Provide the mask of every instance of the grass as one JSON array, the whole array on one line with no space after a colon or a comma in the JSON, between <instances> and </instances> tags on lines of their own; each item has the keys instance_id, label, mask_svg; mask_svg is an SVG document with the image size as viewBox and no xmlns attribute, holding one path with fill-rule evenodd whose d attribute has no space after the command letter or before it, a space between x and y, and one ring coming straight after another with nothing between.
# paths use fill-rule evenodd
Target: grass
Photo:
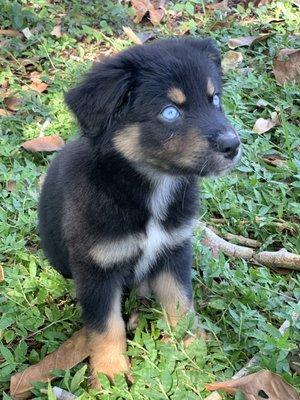
<instances>
[{"instance_id":1,"label":"grass","mask_svg":"<svg viewBox=\"0 0 300 400\"><path fill-rule=\"evenodd\" d=\"M1 283L0 304L0 391L7 400L10 375L36 363L66 340L81 324L80 310L76 304L73 283L65 280L50 267L39 246L37 223L38 180L45 171L52 155L26 153L19 147L23 141L38 136L45 119L52 118L45 135L59 134L66 140L76 135L75 123L63 103L63 91L70 87L89 66L92 59L126 48L131 44L122 32L122 25L131 26L134 31L153 31L157 38L187 33L198 36L213 36L223 52L228 51L228 38L269 32L273 34L267 41L238 49L244 56L242 65L224 75L224 105L244 144L244 156L240 165L231 175L215 180L205 180L202 184L202 218L212 224L212 218L221 218L225 221L217 227L221 230L261 240L263 249L275 250L282 247L299 253L299 193L300 161L299 156L300 88L293 84L277 85L272 72L272 59L278 50L285 47L300 48L295 33L299 32L300 12L290 2L279 1L257 8L252 5L246 10L240 5L231 7L230 11L203 12L203 1L168 2L165 20L155 29L148 23L137 26L132 23L133 11L126 2L71 1L49 2L45 0L13 2L2 0L0 22L2 29L30 29L33 34L29 39L5 38L5 46L1 44L0 81L2 97L7 83L11 92L22 99L22 105L17 112L1 118L0 175L0 262L4 268L5 280ZM157 304L144 310L138 328L129 340L128 347L135 383L130 387L122 377L118 377L115 386L111 386L105 377L101 377L103 388L99 393L88 389L88 370L84 363L69 371L57 371L55 385L70 390L82 399L204 399L207 394L204 388L205 383L229 378L260 350L262 354L258 368L266 368L279 374L300 390L300 377L291 370L290 353L299 347L299 322L291 326L282 337L276 329L296 310L300 295L299 275L291 271L287 275L255 266L241 260L224 258L213 259L209 250L200 246L200 233L195 233L194 282L195 305L204 326L211 336L208 341L197 340L187 351L181 347L181 340L192 321L183 319L175 332L171 333ZM258 117L268 118L275 110L280 111L281 125L259 136L250 129ZM40 94L27 89L32 71L38 71L49 90ZM32 392L35 399L53 398L51 386L39 383ZM274 152L286 161L280 168L264 163L262 156ZM61 22L63 34L59 39L51 34L52 28ZM124 306L126 314L135 305L134 293ZM171 343L165 343L158 338L170 333ZM261 109L256 104L261 98L268 103ZM279 18L282 22L267 22ZM13 191L7 185L13 181Z\"/></svg>"}]
</instances>

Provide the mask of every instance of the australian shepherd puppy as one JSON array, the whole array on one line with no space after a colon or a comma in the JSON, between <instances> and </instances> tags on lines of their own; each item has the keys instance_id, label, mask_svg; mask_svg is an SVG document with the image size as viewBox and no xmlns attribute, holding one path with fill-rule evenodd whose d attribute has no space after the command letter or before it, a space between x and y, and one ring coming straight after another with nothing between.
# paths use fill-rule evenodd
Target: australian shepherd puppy
<instances>
[{"instance_id":1,"label":"australian shepherd puppy","mask_svg":"<svg viewBox=\"0 0 300 400\"><path fill-rule=\"evenodd\" d=\"M156 41L148 45L136 46L94 65L81 83L66 94L66 102L77 118L81 131L81 136L67 144L51 162L42 190L39 208L39 230L44 251L51 264L65 277L74 279L86 326L91 365L95 384L98 371L112 379L116 373L128 373L129 365L126 355L126 333L121 311L122 294L125 288L140 287L141 291L153 293L166 311L171 326L175 326L181 316L193 308L193 301L191 277L192 259L191 239L195 222L198 216L198 177L217 176L230 170L237 162L241 154L239 137L223 113L221 103L221 75L220 54L210 39L202 40L187 38Z\"/></svg>"}]
</instances>

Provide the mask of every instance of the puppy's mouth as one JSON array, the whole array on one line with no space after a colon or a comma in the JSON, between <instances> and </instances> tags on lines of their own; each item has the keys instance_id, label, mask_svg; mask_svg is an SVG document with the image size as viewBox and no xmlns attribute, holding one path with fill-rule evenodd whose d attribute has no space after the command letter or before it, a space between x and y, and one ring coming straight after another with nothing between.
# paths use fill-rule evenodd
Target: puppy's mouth
<instances>
[{"instance_id":1,"label":"puppy's mouth","mask_svg":"<svg viewBox=\"0 0 300 400\"><path fill-rule=\"evenodd\" d=\"M198 175L204 177L219 177L224 175L230 172L239 162L242 156L242 149L241 144L237 150L237 154L233 158L229 158L221 154L217 153L212 155L204 161L203 161L201 166L199 166Z\"/></svg>"}]
</instances>

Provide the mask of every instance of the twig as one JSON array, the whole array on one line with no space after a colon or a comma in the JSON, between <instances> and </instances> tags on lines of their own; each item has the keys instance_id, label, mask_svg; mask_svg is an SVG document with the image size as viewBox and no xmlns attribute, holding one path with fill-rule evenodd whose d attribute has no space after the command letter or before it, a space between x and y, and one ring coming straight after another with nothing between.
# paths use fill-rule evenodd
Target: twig
<instances>
[{"instance_id":1,"label":"twig","mask_svg":"<svg viewBox=\"0 0 300 400\"><path fill-rule=\"evenodd\" d=\"M233 379L239 379L246 375L247 375L249 369L258 363L260 358L260 353L258 353L252 357L243 368L238 371L232 378ZM282 336L288 330L290 326L290 322L289 320L285 320L278 330ZM214 391L208 396L203 400L221 400L222 398L219 394L218 392ZM300 314L293 312L291 315L292 322L295 322L300 318ZM300 302L298 302L297 306L300 306Z\"/></svg>"},{"instance_id":2,"label":"twig","mask_svg":"<svg viewBox=\"0 0 300 400\"><path fill-rule=\"evenodd\" d=\"M53 388L53 392L56 399L57 400L75 400L76 398L77 397L73 394L65 390L55 386Z\"/></svg>"},{"instance_id":3,"label":"twig","mask_svg":"<svg viewBox=\"0 0 300 400\"><path fill-rule=\"evenodd\" d=\"M232 234L227 232L223 234L218 230L216 228L210 227L208 228L210 229L219 236L221 236L225 239L231 241L231 240L238 243L238 244L247 246L253 248L259 248L262 244L262 243L256 240L239 235Z\"/></svg>"},{"instance_id":4,"label":"twig","mask_svg":"<svg viewBox=\"0 0 300 400\"><path fill-rule=\"evenodd\" d=\"M19 31L11 29L1 29L0 31L0 35L15 37L23 38L21 37L23 37L22 33L19 32Z\"/></svg>"},{"instance_id":5,"label":"twig","mask_svg":"<svg viewBox=\"0 0 300 400\"><path fill-rule=\"evenodd\" d=\"M264 265L270 267L278 267L297 270L300 270L300 255L293 253L291 253L284 249L274 252L265 251L261 252L257 252L249 247L233 244L220 237L203 223L199 221L198 227L204 231L205 235L203 240L203 244L211 248L213 255L216 256L220 250L221 251L228 256L232 257L241 258L260 265Z\"/></svg>"}]
</instances>

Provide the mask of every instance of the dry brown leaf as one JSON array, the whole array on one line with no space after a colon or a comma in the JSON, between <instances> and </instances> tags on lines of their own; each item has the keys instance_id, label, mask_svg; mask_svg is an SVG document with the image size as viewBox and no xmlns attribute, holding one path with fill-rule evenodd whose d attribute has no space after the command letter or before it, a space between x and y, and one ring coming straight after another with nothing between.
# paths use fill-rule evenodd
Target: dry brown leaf
<instances>
[{"instance_id":1,"label":"dry brown leaf","mask_svg":"<svg viewBox=\"0 0 300 400\"><path fill-rule=\"evenodd\" d=\"M47 84L43 82L33 82L27 87L37 92L41 93L45 91L48 87L48 84Z\"/></svg>"},{"instance_id":2,"label":"dry brown leaf","mask_svg":"<svg viewBox=\"0 0 300 400\"><path fill-rule=\"evenodd\" d=\"M74 333L72 337L66 341L55 351L47 356L37 364L29 367L22 372L16 374L11 377L10 388L10 394L13 399L21 400L30 397L30 391L32 388L32 383L38 381L43 382L53 379L51 372L55 369L67 370L73 367L89 356L86 341L86 333L84 327L82 329Z\"/></svg>"},{"instance_id":3,"label":"dry brown leaf","mask_svg":"<svg viewBox=\"0 0 300 400\"><path fill-rule=\"evenodd\" d=\"M282 167L286 165L286 161L281 157L277 154L266 154L262 156L262 160L266 163L273 166L278 167Z\"/></svg>"},{"instance_id":4,"label":"dry brown leaf","mask_svg":"<svg viewBox=\"0 0 300 400\"><path fill-rule=\"evenodd\" d=\"M21 146L26 150L32 152L51 152L59 150L64 146L64 142L62 138L57 135L52 135L54 136L42 136L35 139L29 140L24 142Z\"/></svg>"},{"instance_id":5,"label":"dry brown leaf","mask_svg":"<svg viewBox=\"0 0 300 400\"><path fill-rule=\"evenodd\" d=\"M123 25L123 30L124 32L133 43L138 44L143 44L143 43L140 38L136 35L130 27L124 27Z\"/></svg>"},{"instance_id":6,"label":"dry brown leaf","mask_svg":"<svg viewBox=\"0 0 300 400\"><path fill-rule=\"evenodd\" d=\"M10 180L6 182L5 187L8 192L12 192L15 188L16 186L16 182L12 180Z\"/></svg>"},{"instance_id":7,"label":"dry brown leaf","mask_svg":"<svg viewBox=\"0 0 300 400\"><path fill-rule=\"evenodd\" d=\"M250 46L255 43L263 41L269 38L273 34L267 33L266 34L262 34L255 36L249 36L237 38L233 38L228 40L228 43L227 43L230 49L233 49L244 46Z\"/></svg>"},{"instance_id":8,"label":"dry brown leaf","mask_svg":"<svg viewBox=\"0 0 300 400\"><path fill-rule=\"evenodd\" d=\"M4 271L2 266L0 263L0 283L4 281Z\"/></svg>"},{"instance_id":9,"label":"dry brown leaf","mask_svg":"<svg viewBox=\"0 0 300 400\"><path fill-rule=\"evenodd\" d=\"M11 29L0 29L0 35L15 37L21 37L19 38L23 37L22 33L19 32L19 31Z\"/></svg>"},{"instance_id":10,"label":"dry brown leaf","mask_svg":"<svg viewBox=\"0 0 300 400\"><path fill-rule=\"evenodd\" d=\"M52 31L51 30L51 35L56 36L54 37L60 38L62 35L61 29L62 29L61 25L59 24L55 26L54 27Z\"/></svg>"},{"instance_id":11,"label":"dry brown leaf","mask_svg":"<svg viewBox=\"0 0 300 400\"><path fill-rule=\"evenodd\" d=\"M6 110L4 109L0 109L0 116L8 116L10 113Z\"/></svg>"},{"instance_id":12,"label":"dry brown leaf","mask_svg":"<svg viewBox=\"0 0 300 400\"><path fill-rule=\"evenodd\" d=\"M9 111L13 111L13 112L17 111L22 103L22 100L19 98L15 96L9 96L5 98L4 99L4 103L6 107Z\"/></svg>"},{"instance_id":13,"label":"dry brown leaf","mask_svg":"<svg viewBox=\"0 0 300 400\"><path fill-rule=\"evenodd\" d=\"M228 0L222 0L224 1L214 3L212 4L207 4L206 3L205 8L212 10L225 10L223 11L229 10L228 4Z\"/></svg>"},{"instance_id":14,"label":"dry brown leaf","mask_svg":"<svg viewBox=\"0 0 300 400\"><path fill-rule=\"evenodd\" d=\"M164 3L165 2L161 1L154 5L150 0L131 0L132 7L134 8L135 14L134 22L136 23L140 23L145 15L149 13L151 23L154 25L158 25L164 16L165 12L163 5Z\"/></svg>"},{"instance_id":15,"label":"dry brown leaf","mask_svg":"<svg viewBox=\"0 0 300 400\"><path fill-rule=\"evenodd\" d=\"M264 133L279 125L279 118L277 113L275 112L270 119L258 118L255 123L252 130L254 132L259 134Z\"/></svg>"},{"instance_id":16,"label":"dry brown leaf","mask_svg":"<svg viewBox=\"0 0 300 400\"><path fill-rule=\"evenodd\" d=\"M300 82L300 50L286 48L279 51L277 56L273 62L273 70L277 83L282 85L286 82Z\"/></svg>"},{"instance_id":17,"label":"dry brown leaf","mask_svg":"<svg viewBox=\"0 0 300 400\"><path fill-rule=\"evenodd\" d=\"M229 70L229 69L233 69L240 65L240 64L243 60L243 57L241 53L239 52L234 51L230 50L224 54L222 61L222 66L225 72Z\"/></svg>"},{"instance_id":18,"label":"dry brown leaf","mask_svg":"<svg viewBox=\"0 0 300 400\"><path fill-rule=\"evenodd\" d=\"M222 389L231 394L235 394L237 390L241 390L246 400L260 400L264 399L275 400L300 400L299 395L293 387L287 383L278 375L267 370L263 370L256 373L237 379L205 385L207 389L212 391Z\"/></svg>"}]
</instances>

